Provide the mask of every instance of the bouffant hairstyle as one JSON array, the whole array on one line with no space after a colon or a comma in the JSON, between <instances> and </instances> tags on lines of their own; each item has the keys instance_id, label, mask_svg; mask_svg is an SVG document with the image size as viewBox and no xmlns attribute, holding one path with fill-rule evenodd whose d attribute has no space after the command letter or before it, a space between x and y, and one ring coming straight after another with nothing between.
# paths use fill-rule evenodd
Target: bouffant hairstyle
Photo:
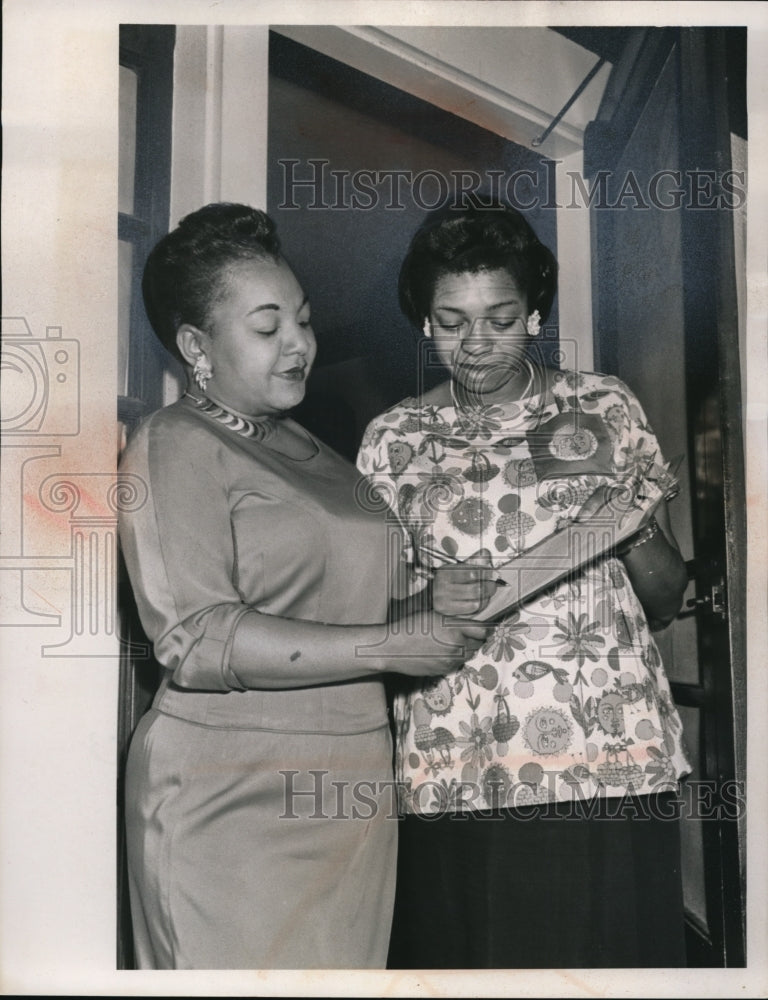
<instances>
[{"instance_id":1,"label":"bouffant hairstyle","mask_svg":"<svg viewBox=\"0 0 768 1000\"><path fill-rule=\"evenodd\" d=\"M176 228L161 239L150 252L143 272L142 291L146 313L154 331L167 350L178 359L183 361L177 347L176 336L179 327L186 322L209 333L211 310L226 292L231 268L241 262L254 260L279 259L280 247L273 221L263 212L245 205L230 203L213 203L185 216Z\"/></svg>"},{"instance_id":2,"label":"bouffant hairstyle","mask_svg":"<svg viewBox=\"0 0 768 1000\"><path fill-rule=\"evenodd\" d=\"M549 314L557 287L557 261L551 251L541 243L528 222L521 213L506 204L496 202L457 209L450 208L431 213L414 235L400 271L399 282L399 299L401 311L419 329L428 315L436 284L446 274L478 273L482 271L503 269L508 272L526 295L529 311L538 310L543 323Z\"/></svg>"}]
</instances>

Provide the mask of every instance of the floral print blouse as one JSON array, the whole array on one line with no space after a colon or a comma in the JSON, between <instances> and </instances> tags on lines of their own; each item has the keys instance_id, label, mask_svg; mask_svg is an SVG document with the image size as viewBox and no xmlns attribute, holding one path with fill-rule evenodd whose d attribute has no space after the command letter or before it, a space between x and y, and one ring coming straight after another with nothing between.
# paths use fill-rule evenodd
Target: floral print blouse
<instances>
[{"instance_id":1,"label":"floral print blouse","mask_svg":"<svg viewBox=\"0 0 768 1000\"><path fill-rule=\"evenodd\" d=\"M396 775L402 811L424 813L514 807L540 803L671 790L690 768L682 742L682 727L654 639L621 560L609 554L530 599L499 619L486 641L459 670L443 678L420 681L395 699ZM673 497L677 488L638 400L618 378L600 374L565 371L554 373L552 392L521 401L466 410L407 399L370 422L361 445L357 465L370 479L405 534L413 589L422 589L436 565L467 558L484 548L495 566L504 565L574 519L586 499L601 485L627 487L636 495Z\"/></svg>"}]
</instances>

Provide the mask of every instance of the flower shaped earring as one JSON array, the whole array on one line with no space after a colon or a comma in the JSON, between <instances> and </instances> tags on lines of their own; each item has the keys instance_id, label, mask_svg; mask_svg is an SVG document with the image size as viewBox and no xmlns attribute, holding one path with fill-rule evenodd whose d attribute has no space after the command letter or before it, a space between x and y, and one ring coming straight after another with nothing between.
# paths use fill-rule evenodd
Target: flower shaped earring
<instances>
[{"instance_id":1,"label":"flower shaped earring","mask_svg":"<svg viewBox=\"0 0 768 1000\"><path fill-rule=\"evenodd\" d=\"M538 310L535 310L528 318L526 324L527 333L531 337L537 337L540 332L540 326L541 318Z\"/></svg>"},{"instance_id":2,"label":"flower shaped earring","mask_svg":"<svg viewBox=\"0 0 768 1000\"><path fill-rule=\"evenodd\" d=\"M206 394L207 384L213 375L213 371L210 363L202 353L197 358L193 370L193 376L196 383L202 392Z\"/></svg>"}]
</instances>

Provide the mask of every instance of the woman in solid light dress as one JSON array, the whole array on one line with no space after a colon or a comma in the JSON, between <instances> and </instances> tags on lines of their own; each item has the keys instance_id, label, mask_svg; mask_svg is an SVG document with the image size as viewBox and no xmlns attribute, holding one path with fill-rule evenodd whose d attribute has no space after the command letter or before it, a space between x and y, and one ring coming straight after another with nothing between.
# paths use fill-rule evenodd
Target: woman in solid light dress
<instances>
[{"instance_id":1,"label":"woman in solid light dress","mask_svg":"<svg viewBox=\"0 0 768 1000\"><path fill-rule=\"evenodd\" d=\"M303 398L316 351L307 298L283 256L270 218L244 205L212 204L188 216L153 249L146 266L143 289L148 316L161 341L186 367L191 385L182 399L150 416L131 437L120 470L145 482L148 502L120 519L120 539L144 627L165 670L159 693L132 738L126 776L128 862L136 959L140 969L384 967L393 903L397 824L392 819L391 744L382 679L390 671L437 677L462 663L465 647L476 648L485 630L451 628L429 613L412 619L410 635L383 625L397 564L384 519L361 500L360 478L353 468L287 415Z\"/></svg>"}]
</instances>

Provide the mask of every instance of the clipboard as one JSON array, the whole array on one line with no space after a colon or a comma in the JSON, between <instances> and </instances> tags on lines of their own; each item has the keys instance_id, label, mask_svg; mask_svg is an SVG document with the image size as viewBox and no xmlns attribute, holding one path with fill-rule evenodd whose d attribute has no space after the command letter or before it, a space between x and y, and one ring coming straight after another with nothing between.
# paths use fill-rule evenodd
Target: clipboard
<instances>
[{"instance_id":1,"label":"clipboard","mask_svg":"<svg viewBox=\"0 0 768 1000\"><path fill-rule=\"evenodd\" d=\"M587 517L573 520L559 531L522 553L509 563L494 569L495 577L506 585L498 588L483 609L471 616L471 621L490 621L512 611L518 605L580 570L633 536L648 523L664 496L661 492L642 506L632 506L622 513L617 510L615 495L609 496Z\"/></svg>"}]
</instances>

